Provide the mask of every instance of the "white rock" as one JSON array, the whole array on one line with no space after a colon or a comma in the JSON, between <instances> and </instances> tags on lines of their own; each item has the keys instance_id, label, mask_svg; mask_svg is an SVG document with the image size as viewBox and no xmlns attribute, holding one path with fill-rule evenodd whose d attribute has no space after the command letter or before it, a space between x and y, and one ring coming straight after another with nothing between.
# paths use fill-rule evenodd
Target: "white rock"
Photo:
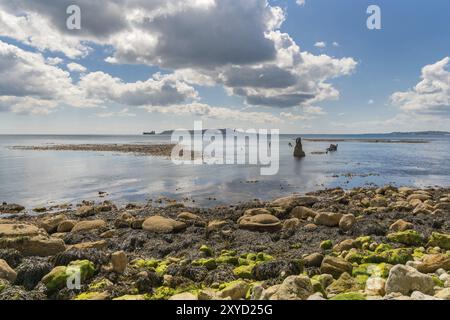
<instances>
[{"instance_id":1,"label":"white rock","mask_svg":"<svg viewBox=\"0 0 450 320\"><path fill-rule=\"evenodd\" d=\"M307 300L327 300L323 297L322 293L318 292L315 293L307 298Z\"/></svg>"},{"instance_id":2,"label":"white rock","mask_svg":"<svg viewBox=\"0 0 450 320\"><path fill-rule=\"evenodd\" d=\"M443 299L436 298L432 296L424 294L423 293L418 291L414 291L411 296L411 299L414 300L441 300Z\"/></svg>"},{"instance_id":3,"label":"white rock","mask_svg":"<svg viewBox=\"0 0 450 320\"><path fill-rule=\"evenodd\" d=\"M385 288L386 282L383 278L379 277L372 277L367 280L365 290L366 295L383 296L385 295Z\"/></svg>"},{"instance_id":4,"label":"white rock","mask_svg":"<svg viewBox=\"0 0 450 320\"><path fill-rule=\"evenodd\" d=\"M404 295L409 295L415 291L419 291L426 294L434 294L434 282L431 276L418 272L417 270L411 267L403 265L396 265L390 270L388 278L386 282L386 295L395 292L400 293Z\"/></svg>"},{"instance_id":5,"label":"white rock","mask_svg":"<svg viewBox=\"0 0 450 320\"><path fill-rule=\"evenodd\" d=\"M306 276L301 275L299 276L290 276L286 278L283 282L278 288L276 292L270 297L270 300L305 300L314 293L314 290L310 279Z\"/></svg>"},{"instance_id":6,"label":"white rock","mask_svg":"<svg viewBox=\"0 0 450 320\"><path fill-rule=\"evenodd\" d=\"M446 288L437 292L434 297L445 300L450 300L450 288Z\"/></svg>"}]
</instances>

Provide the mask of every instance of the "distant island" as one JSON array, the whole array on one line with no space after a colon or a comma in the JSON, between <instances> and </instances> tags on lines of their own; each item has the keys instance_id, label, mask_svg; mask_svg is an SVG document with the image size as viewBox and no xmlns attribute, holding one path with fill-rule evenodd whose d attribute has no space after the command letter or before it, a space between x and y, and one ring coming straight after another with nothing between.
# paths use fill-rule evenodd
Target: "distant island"
<instances>
[{"instance_id":1,"label":"distant island","mask_svg":"<svg viewBox=\"0 0 450 320\"><path fill-rule=\"evenodd\" d=\"M415 132L393 132L388 134L391 135L434 135L432 136L441 135L450 135L450 132L442 131L419 131Z\"/></svg>"}]
</instances>

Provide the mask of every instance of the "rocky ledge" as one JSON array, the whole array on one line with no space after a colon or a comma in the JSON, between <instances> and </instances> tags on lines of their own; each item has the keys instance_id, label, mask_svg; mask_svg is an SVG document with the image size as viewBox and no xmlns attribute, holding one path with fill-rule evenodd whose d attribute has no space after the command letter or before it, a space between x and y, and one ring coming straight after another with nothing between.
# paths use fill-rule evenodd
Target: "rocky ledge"
<instances>
[{"instance_id":1,"label":"rocky ledge","mask_svg":"<svg viewBox=\"0 0 450 320\"><path fill-rule=\"evenodd\" d=\"M324 190L303 195L294 195L268 202L252 201L244 204L203 209L186 207L173 201L160 208L150 204L132 204L119 208L107 201L100 203L84 202L76 206L62 205L58 212L46 213L46 208L40 208L38 217L15 213L23 210L22 206L2 204L0 212L7 213L0 221L0 299L149 300L169 299L180 300L248 299L257 300L417 300L450 299L450 189L416 189L387 186L382 188L361 188L345 191L341 189Z\"/></svg>"}]
</instances>

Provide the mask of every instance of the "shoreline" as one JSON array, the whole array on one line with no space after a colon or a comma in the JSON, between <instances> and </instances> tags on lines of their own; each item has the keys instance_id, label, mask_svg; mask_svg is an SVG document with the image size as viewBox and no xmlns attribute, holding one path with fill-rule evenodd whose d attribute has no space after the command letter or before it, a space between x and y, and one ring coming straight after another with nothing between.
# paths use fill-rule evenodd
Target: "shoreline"
<instances>
[{"instance_id":1,"label":"shoreline","mask_svg":"<svg viewBox=\"0 0 450 320\"><path fill-rule=\"evenodd\" d=\"M13 146L8 148L14 150L37 151L74 151L97 152L108 152L131 153L139 155L147 155L167 157L171 156L172 149L176 146L173 144L154 144L150 145L146 144L78 144L64 145L31 146Z\"/></svg>"},{"instance_id":2,"label":"shoreline","mask_svg":"<svg viewBox=\"0 0 450 320\"><path fill-rule=\"evenodd\" d=\"M305 299L410 299L418 296L427 298L444 296L450 289L450 188L415 189L386 186L381 188L333 189L320 190L302 195L293 195L271 201L250 201L246 203L208 208L191 208L173 201L157 207L151 203L131 204L119 207L108 201L96 203L84 201L76 206L61 206L56 212L46 213L47 208L39 208L40 216L14 215L15 211L25 210L20 205L1 204L0 211L9 210L13 215L3 218L0 213L0 257L9 267L9 280L0 280L0 300L21 297L32 300L55 299L76 299L80 300L101 299L138 300L181 299L273 299L278 300ZM65 287L67 269L81 267L83 280L80 290L72 290ZM395 277L406 276L404 270L423 280L413 291L406 287L410 278L395 284ZM286 288L297 286L294 291Z\"/></svg>"}]
</instances>

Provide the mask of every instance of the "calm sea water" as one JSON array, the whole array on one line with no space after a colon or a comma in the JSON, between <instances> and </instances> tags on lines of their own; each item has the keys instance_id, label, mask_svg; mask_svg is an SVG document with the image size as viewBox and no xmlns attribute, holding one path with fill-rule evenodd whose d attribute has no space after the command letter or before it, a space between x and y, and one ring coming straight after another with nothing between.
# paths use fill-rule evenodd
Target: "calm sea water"
<instances>
[{"instance_id":1,"label":"calm sea water","mask_svg":"<svg viewBox=\"0 0 450 320\"><path fill-rule=\"evenodd\" d=\"M171 141L169 136L15 136L0 135L0 201L16 202L30 207L85 200L98 200L98 191L108 192L107 199L120 203L136 201L140 202L165 196L178 200L189 199L185 202L191 205L211 206L238 202L256 198L269 199L295 192L304 192L330 187L352 188L357 186L393 184L400 186L450 186L450 136L416 136L412 138L431 140L426 144L398 144L354 142L339 142L339 151L331 154L312 155L312 151L324 151L330 142L303 142L307 157L299 160L292 157L293 149L288 146L297 136L285 135L280 136L280 170L276 176L260 176L260 167L249 165L174 165L169 159L102 152L33 151L13 150L9 146L28 145L95 143L161 143ZM385 138L394 139L397 137L379 135L345 136L339 135L333 136L305 135L302 137L325 138Z\"/></svg>"}]
</instances>

